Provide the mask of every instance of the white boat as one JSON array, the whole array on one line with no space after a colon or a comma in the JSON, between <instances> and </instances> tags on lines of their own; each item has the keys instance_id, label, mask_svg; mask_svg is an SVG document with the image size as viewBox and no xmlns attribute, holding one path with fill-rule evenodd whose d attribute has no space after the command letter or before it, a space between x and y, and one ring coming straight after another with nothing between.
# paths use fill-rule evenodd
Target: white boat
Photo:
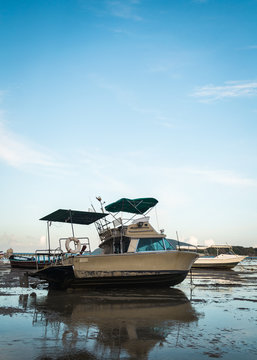
<instances>
[{"instance_id":1,"label":"white boat","mask_svg":"<svg viewBox=\"0 0 257 360\"><path fill-rule=\"evenodd\" d=\"M231 245L212 245L208 247L202 246L196 246L189 245L181 247L184 249L196 251L200 254L199 258L195 260L194 265L193 263L192 268L224 268L229 269L233 268L248 256L241 256L235 254Z\"/></svg>"},{"instance_id":2,"label":"white boat","mask_svg":"<svg viewBox=\"0 0 257 360\"><path fill-rule=\"evenodd\" d=\"M158 232L152 227L146 214L158 201L152 198L128 199L124 198L104 207L109 214L105 213L102 201L98 198L101 204L102 212L85 212L70 210L58 210L40 220L46 220L49 228L49 223L53 221L72 223L72 238L61 238L59 241L65 241L66 248L71 256L63 255L58 257L57 261L50 266L36 272L31 275L47 281L51 286L60 288L98 286L173 286L184 280L198 255L193 252L176 250L162 232ZM94 222L100 238L100 245L101 253L97 255L92 255L90 249L90 243L88 238L75 238L73 224L89 224ZM131 218L126 220L116 216L121 212L132 214ZM81 252L81 239L89 251L87 254ZM72 250L70 246L73 241L77 248ZM113 221L108 221L106 215L111 215Z\"/></svg>"}]
</instances>

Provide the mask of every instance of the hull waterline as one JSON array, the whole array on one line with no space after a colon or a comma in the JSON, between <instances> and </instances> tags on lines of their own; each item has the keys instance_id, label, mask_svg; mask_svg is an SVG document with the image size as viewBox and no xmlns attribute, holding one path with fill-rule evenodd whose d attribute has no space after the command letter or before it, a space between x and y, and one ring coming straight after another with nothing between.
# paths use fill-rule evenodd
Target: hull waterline
<instances>
[{"instance_id":1,"label":"hull waterline","mask_svg":"<svg viewBox=\"0 0 257 360\"><path fill-rule=\"evenodd\" d=\"M186 277L189 271L154 271L140 272L136 271L132 272L119 272L119 274L115 274L115 272L109 273L104 276L102 272L98 274L94 273L93 277L89 271L87 276L83 278L76 278L72 266L67 266L51 267L51 266L41 271L30 275L38 277L42 280L46 280L49 284L50 287L63 289L70 288L76 288L99 287L103 288L108 287L125 287L130 286L135 287L139 286L142 287L146 287L150 286L153 287L174 286L182 282Z\"/></svg>"}]
</instances>

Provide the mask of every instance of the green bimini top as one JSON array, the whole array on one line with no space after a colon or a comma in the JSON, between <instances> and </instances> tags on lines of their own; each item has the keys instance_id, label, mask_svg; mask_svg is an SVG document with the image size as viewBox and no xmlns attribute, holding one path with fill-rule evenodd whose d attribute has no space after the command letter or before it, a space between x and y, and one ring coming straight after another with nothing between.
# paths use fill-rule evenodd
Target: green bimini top
<instances>
[{"instance_id":1,"label":"green bimini top","mask_svg":"<svg viewBox=\"0 0 257 360\"><path fill-rule=\"evenodd\" d=\"M70 223L77 224L88 225L108 215L104 213L90 212L81 211L73 210L60 209L40 219L41 220L57 222Z\"/></svg>"},{"instance_id":2,"label":"green bimini top","mask_svg":"<svg viewBox=\"0 0 257 360\"><path fill-rule=\"evenodd\" d=\"M123 198L119 200L106 206L105 207L106 210L110 212L126 212L136 214L143 214L148 210L156 205L159 201L154 198L145 198L131 199Z\"/></svg>"}]
</instances>

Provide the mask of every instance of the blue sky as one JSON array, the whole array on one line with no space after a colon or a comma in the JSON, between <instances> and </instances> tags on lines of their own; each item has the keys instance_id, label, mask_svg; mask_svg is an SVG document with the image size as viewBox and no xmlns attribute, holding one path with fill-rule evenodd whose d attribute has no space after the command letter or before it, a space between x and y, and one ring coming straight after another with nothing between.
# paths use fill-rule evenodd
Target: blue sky
<instances>
[{"instance_id":1,"label":"blue sky","mask_svg":"<svg viewBox=\"0 0 257 360\"><path fill-rule=\"evenodd\" d=\"M164 228L167 235L174 238L177 230L181 239L194 241L203 244L207 241L247 246L257 246L257 193L256 140L257 128L257 0L125 0L121 1L97 0L32 0L0 0L0 178L1 204L0 251L11 247L16 251L32 251L44 245L45 224L37 219L59 208L87 210L99 194L108 204L120 198L154 197L158 198L157 215L153 212L153 224L158 228ZM94 228L89 228L93 238L93 247L98 246ZM61 225L56 228L62 235L68 235Z\"/></svg>"}]
</instances>

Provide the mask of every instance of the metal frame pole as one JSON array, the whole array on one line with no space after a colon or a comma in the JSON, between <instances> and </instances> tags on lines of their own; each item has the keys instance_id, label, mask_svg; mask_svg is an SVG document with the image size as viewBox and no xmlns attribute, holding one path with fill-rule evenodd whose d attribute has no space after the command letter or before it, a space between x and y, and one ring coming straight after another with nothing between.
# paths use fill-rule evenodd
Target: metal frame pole
<instances>
[{"instance_id":1,"label":"metal frame pole","mask_svg":"<svg viewBox=\"0 0 257 360\"><path fill-rule=\"evenodd\" d=\"M47 232L48 240L49 254L50 256L50 233L49 226L50 228L50 223L51 222L47 221Z\"/></svg>"},{"instance_id":2,"label":"metal frame pole","mask_svg":"<svg viewBox=\"0 0 257 360\"><path fill-rule=\"evenodd\" d=\"M71 209L69 210L70 214L70 219L72 231L72 235L74 239L75 236L74 235L74 229L72 219L72 214Z\"/></svg>"}]
</instances>

